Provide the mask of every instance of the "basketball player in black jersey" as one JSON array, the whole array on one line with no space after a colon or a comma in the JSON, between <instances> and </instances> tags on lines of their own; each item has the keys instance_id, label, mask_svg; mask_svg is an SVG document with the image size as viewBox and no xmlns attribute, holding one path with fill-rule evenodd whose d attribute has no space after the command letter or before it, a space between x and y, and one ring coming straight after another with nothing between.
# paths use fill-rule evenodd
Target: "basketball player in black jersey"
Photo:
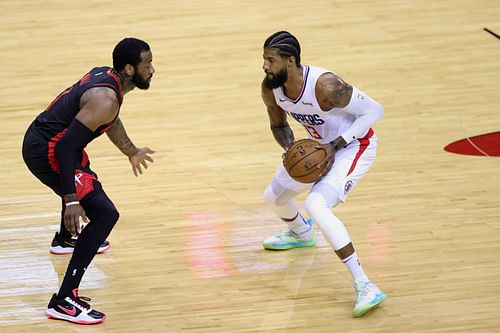
<instances>
[{"instance_id":1,"label":"basketball player in black jersey","mask_svg":"<svg viewBox=\"0 0 500 333\"><path fill-rule=\"evenodd\" d=\"M113 67L96 67L86 74L77 82L60 93L44 111L30 125L25 135L23 145L23 158L30 171L44 184L52 189L62 200L62 225L52 244L53 252L64 252L64 246L73 253L58 293L52 296L46 312L49 318L65 320L81 324L95 324L103 321L106 317L103 313L92 309L88 303L89 299L78 295L78 289L85 271L97 252L108 247L107 238L118 219L119 213L104 191L95 173L91 170L88 157L84 149L88 143L105 133L116 146L128 157L135 175L142 174L142 167L147 168L147 162L153 162L151 155L155 152L148 148L137 148L129 138L119 117L120 108L124 95L135 88L148 89L154 72L150 47L146 42L133 38L125 38L116 45L113 51ZM78 237L73 251L70 236ZM80 225L80 218L88 224L82 229Z\"/></svg>"}]
</instances>

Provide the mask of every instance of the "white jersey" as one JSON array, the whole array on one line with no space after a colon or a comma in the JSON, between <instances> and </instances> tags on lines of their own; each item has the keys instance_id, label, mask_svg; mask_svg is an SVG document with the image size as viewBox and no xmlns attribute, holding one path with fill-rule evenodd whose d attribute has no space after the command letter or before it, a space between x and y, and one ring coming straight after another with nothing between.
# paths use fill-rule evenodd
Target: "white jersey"
<instances>
[{"instance_id":1,"label":"white jersey","mask_svg":"<svg viewBox=\"0 0 500 333\"><path fill-rule=\"evenodd\" d=\"M337 107L327 111L322 110L316 98L315 90L317 81L320 76L325 73L332 73L331 71L318 67L303 65L303 72L304 84L299 96L296 100L292 100L285 95L283 91L283 86L272 90L277 104L292 117L304 126L308 133L310 138L314 139L322 143L328 143L335 139L345 132L353 123L356 119L355 115Z\"/></svg>"}]
</instances>

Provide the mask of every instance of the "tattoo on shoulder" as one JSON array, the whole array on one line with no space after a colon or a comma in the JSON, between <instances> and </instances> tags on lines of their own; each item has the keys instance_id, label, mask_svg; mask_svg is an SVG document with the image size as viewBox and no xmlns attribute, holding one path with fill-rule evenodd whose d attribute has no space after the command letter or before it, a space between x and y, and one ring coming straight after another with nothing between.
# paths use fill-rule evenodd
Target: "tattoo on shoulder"
<instances>
[{"instance_id":1,"label":"tattoo on shoulder","mask_svg":"<svg viewBox=\"0 0 500 333\"><path fill-rule=\"evenodd\" d=\"M115 94L113 90L110 88L106 87L102 87L96 86L98 87L93 87L87 90L84 94L85 95L95 95L100 96L98 95L108 96L112 96Z\"/></svg>"},{"instance_id":2,"label":"tattoo on shoulder","mask_svg":"<svg viewBox=\"0 0 500 333\"><path fill-rule=\"evenodd\" d=\"M332 100L334 107L343 107L347 106L351 98L353 89L351 85L345 82L339 77L335 77L333 84L332 95Z\"/></svg>"},{"instance_id":3,"label":"tattoo on shoulder","mask_svg":"<svg viewBox=\"0 0 500 333\"><path fill-rule=\"evenodd\" d=\"M111 88L105 87L93 87L84 92L82 96L81 97L81 105L93 99L108 99L113 101L117 104L119 103L118 102L116 94Z\"/></svg>"}]
</instances>

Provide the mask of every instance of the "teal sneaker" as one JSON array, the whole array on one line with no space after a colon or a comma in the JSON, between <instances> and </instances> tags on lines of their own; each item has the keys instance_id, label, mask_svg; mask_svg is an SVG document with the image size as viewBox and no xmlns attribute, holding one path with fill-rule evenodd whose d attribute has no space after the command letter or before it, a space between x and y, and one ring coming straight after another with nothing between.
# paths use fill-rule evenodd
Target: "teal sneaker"
<instances>
[{"instance_id":1,"label":"teal sneaker","mask_svg":"<svg viewBox=\"0 0 500 333\"><path fill-rule=\"evenodd\" d=\"M312 229L312 220L308 219L306 222L310 227L310 232L304 232L310 234L307 238L303 237L288 229L281 232L275 235L270 237L263 242L263 248L270 250L285 250L293 248L306 247L310 247L315 246L317 241L315 233Z\"/></svg>"},{"instance_id":2,"label":"teal sneaker","mask_svg":"<svg viewBox=\"0 0 500 333\"><path fill-rule=\"evenodd\" d=\"M380 304L385 300L387 296L373 283L364 281L355 281L354 286L356 294L356 303L354 309L354 317L360 317Z\"/></svg>"}]
</instances>

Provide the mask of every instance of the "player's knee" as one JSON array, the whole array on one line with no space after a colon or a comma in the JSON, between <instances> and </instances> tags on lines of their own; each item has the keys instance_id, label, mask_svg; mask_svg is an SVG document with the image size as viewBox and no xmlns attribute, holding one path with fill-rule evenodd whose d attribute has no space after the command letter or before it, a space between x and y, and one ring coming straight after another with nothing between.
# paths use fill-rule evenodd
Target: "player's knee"
<instances>
[{"instance_id":1,"label":"player's knee","mask_svg":"<svg viewBox=\"0 0 500 333\"><path fill-rule=\"evenodd\" d=\"M322 209L329 208L325 201L325 200L322 194L314 192L309 194L306 198L304 202L304 207L307 211L308 215L314 218L318 211Z\"/></svg>"},{"instance_id":2,"label":"player's knee","mask_svg":"<svg viewBox=\"0 0 500 333\"><path fill-rule=\"evenodd\" d=\"M276 205L276 195L273 193L271 185L269 185L266 189L263 194L263 199L267 204L272 205Z\"/></svg>"},{"instance_id":3,"label":"player's knee","mask_svg":"<svg viewBox=\"0 0 500 333\"><path fill-rule=\"evenodd\" d=\"M110 221L113 221L113 226L115 225L118 220L120 215L118 211L115 209L111 209L109 213L110 218Z\"/></svg>"},{"instance_id":4,"label":"player's knee","mask_svg":"<svg viewBox=\"0 0 500 333\"><path fill-rule=\"evenodd\" d=\"M310 194L316 193L321 195L324 202L328 208L332 208L338 205L342 200L341 196L340 196L338 191L333 187L331 185L327 184L317 183L319 184L314 185L312 189ZM318 200L317 198L316 201Z\"/></svg>"},{"instance_id":5,"label":"player's knee","mask_svg":"<svg viewBox=\"0 0 500 333\"><path fill-rule=\"evenodd\" d=\"M278 184L277 182L273 181L273 183L267 187L263 195L263 199L270 205L277 206L283 206L288 204L298 193L285 188Z\"/></svg>"},{"instance_id":6,"label":"player's knee","mask_svg":"<svg viewBox=\"0 0 500 333\"><path fill-rule=\"evenodd\" d=\"M115 225L119 218L119 212L113 207L111 207L100 211L99 218L97 221L91 221L94 222L94 234L97 239L102 242L108 237Z\"/></svg>"},{"instance_id":7,"label":"player's knee","mask_svg":"<svg viewBox=\"0 0 500 333\"><path fill-rule=\"evenodd\" d=\"M110 208L107 212L106 216L107 216L106 220L108 225L111 230L117 222L119 218L119 212L115 209L117 208Z\"/></svg>"}]
</instances>

